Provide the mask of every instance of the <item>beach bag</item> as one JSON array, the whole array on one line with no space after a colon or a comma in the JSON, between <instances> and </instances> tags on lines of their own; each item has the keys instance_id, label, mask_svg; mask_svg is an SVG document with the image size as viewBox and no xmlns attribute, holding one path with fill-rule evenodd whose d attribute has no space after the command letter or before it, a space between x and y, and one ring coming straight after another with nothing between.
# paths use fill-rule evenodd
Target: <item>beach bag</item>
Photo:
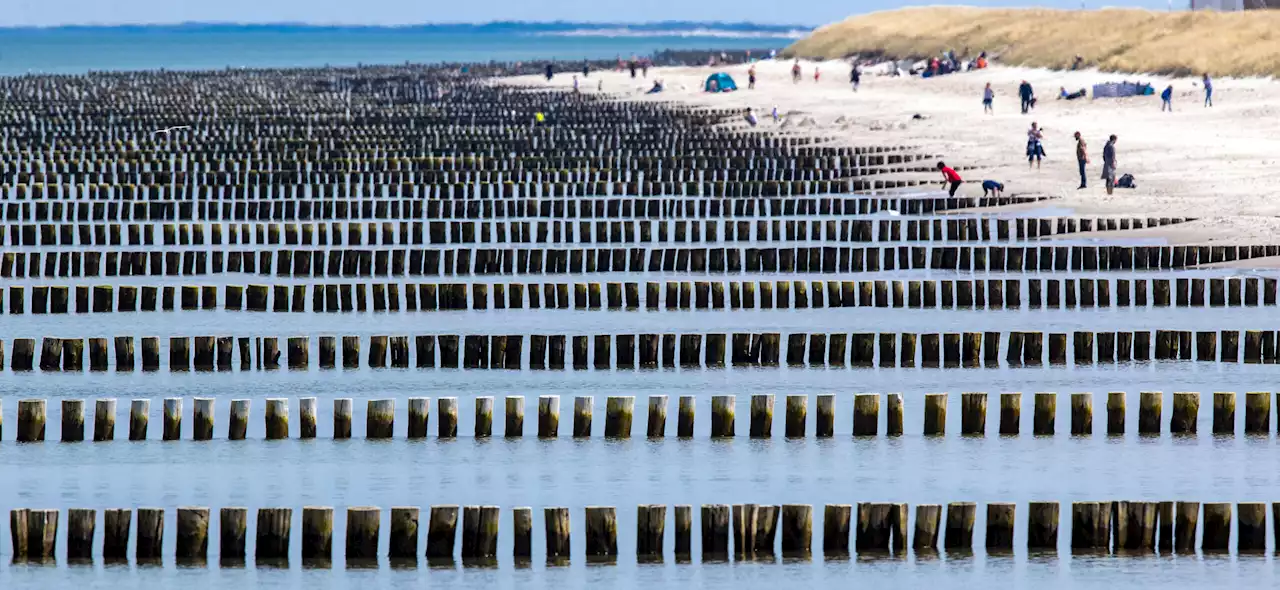
<instances>
[{"instance_id":1,"label":"beach bag","mask_svg":"<svg viewBox=\"0 0 1280 590\"><path fill-rule=\"evenodd\" d=\"M1128 188L1132 189L1136 188L1136 184L1133 175L1129 174L1123 174L1118 180L1116 184L1117 188Z\"/></svg>"}]
</instances>

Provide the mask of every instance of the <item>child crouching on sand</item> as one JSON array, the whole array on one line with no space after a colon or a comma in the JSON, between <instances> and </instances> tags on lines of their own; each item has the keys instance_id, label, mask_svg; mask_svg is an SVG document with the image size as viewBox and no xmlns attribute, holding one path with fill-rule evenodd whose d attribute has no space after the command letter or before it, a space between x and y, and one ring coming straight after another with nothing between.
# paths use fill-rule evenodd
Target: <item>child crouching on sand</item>
<instances>
[{"instance_id":1,"label":"child crouching on sand","mask_svg":"<svg viewBox=\"0 0 1280 590\"><path fill-rule=\"evenodd\" d=\"M983 192L983 196L985 197L989 195L993 197L1000 197L1004 189L1004 184L993 180L984 180L982 184Z\"/></svg>"}]
</instances>

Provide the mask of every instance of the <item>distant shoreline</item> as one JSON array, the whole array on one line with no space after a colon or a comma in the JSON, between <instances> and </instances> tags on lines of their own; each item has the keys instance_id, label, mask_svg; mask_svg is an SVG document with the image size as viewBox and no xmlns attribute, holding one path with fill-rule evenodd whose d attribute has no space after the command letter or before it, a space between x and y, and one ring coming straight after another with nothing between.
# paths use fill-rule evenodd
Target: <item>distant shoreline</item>
<instances>
[{"instance_id":1,"label":"distant shoreline","mask_svg":"<svg viewBox=\"0 0 1280 590\"><path fill-rule=\"evenodd\" d=\"M323 33L346 32L508 34L529 35L661 36L682 35L711 36L741 36L799 38L811 32L813 27L798 24L776 25L741 22L663 21L642 23L567 21L542 22L496 21L485 23L358 24L193 22L162 24L78 24L43 26L0 26L0 35L8 33L58 33L63 32L162 33L207 32L242 33L253 32L300 33L314 32Z\"/></svg>"}]
</instances>

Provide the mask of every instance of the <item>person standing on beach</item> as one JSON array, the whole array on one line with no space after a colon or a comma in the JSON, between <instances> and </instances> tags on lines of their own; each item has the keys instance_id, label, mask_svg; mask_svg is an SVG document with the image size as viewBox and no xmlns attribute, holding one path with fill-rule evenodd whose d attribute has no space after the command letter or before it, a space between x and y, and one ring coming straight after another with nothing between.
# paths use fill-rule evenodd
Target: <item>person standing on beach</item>
<instances>
[{"instance_id":1,"label":"person standing on beach","mask_svg":"<svg viewBox=\"0 0 1280 590\"><path fill-rule=\"evenodd\" d=\"M851 84L854 92L858 91L860 84L860 77L861 79L860 69L856 63L852 67L850 78Z\"/></svg>"},{"instance_id":2,"label":"person standing on beach","mask_svg":"<svg viewBox=\"0 0 1280 590\"><path fill-rule=\"evenodd\" d=\"M1117 140L1117 136L1113 134L1109 138L1108 142L1103 149L1103 165L1102 178L1105 182L1106 191L1108 195L1112 195L1116 180L1116 169L1117 165L1116 158L1115 144Z\"/></svg>"},{"instance_id":3,"label":"person standing on beach","mask_svg":"<svg viewBox=\"0 0 1280 590\"><path fill-rule=\"evenodd\" d=\"M1161 93L1162 105L1162 112L1166 111L1171 112L1173 111L1171 101L1173 89L1172 85L1170 85Z\"/></svg>"},{"instance_id":4,"label":"person standing on beach","mask_svg":"<svg viewBox=\"0 0 1280 590\"><path fill-rule=\"evenodd\" d=\"M1080 179L1080 183L1078 190L1087 188L1086 166L1089 162L1087 151L1087 145L1080 132L1076 131L1074 137L1077 142L1077 156Z\"/></svg>"},{"instance_id":5,"label":"person standing on beach","mask_svg":"<svg viewBox=\"0 0 1280 590\"><path fill-rule=\"evenodd\" d=\"M748 75L748 90L754 90L756 83L756 69L754 64L749 68Z\"/></svg>"},{"instance_id":6,"label":"person standing on beach","mask_svg":"<svg viewBox=\"0 0 1280 590\"><path fill-rule=\"evenodd\" d=\"M1027 114L1034 104L1034 92L1032 86L1024 79L1019 86L1019 93L1021 100L1021 110L1022 114Z\"/></svg>"},{"instance_id":7,"label":"person standing on beach","mask_svg":"<svg viewBox=\"0 0 1280 590\"><path fill-rule=\"evenodd\" d=\"M590 68L589 63L584 60L584 63L582 69L582 75L584 79L589 77Z\"/></svg>"},{"instance_id":8,"label":"person standing on beach","mask_svg":"<svg viewBox=\"0 0 1280 590\"><path fill-rule=\"evenodd\" d=\"M943 176L942 186L946 187L949 183L949 196L954 197L959 187L963 181L956 171L950 167L946 166L944 162L940 161L937 164L937 168Z\"/></svg>"},{"instance_id":9,"label":"person standing on beach","mask_svg":"<svg viewBox=\"0 0 1280 590\"><path fill-rule=\"evenodd\" d=\"M1042 144L1043 134L1043 129L1038 127L1036 122L1032 122L1027 134L1028 136L1026 152L1028 158L1029 168L1034 164L1037 170L1040 168L1040 163L1042 158L1045 154Z\"/></svg>"},{"instance_id":10,"label":"person standing on beach","mask_svg":"<svg viewBox=\"0 0 1280 590\"><path fill-rule=\"evenodd\" d=\"M545 67L545 76L548 81L552 80L554 75L554 68L552 64L548 63Z\"/></svg>"},{"instance_id":11,"label":"person standing on beach","mask_svg":"<svg viewBox=\"0 0 1280 590\"><path fill-rule=\"evenodd\" d=\"M988 82L985 87L983 93L983 101L984 113L989 114L994 114L993 107L994 92L990 83Z\"/></svg>"},{"instance_id":12,"label":"person standing on beach","mask_svg":"<svg viewBox=\"0 0 1280 590\"><path fill-rule=\"evenodd\" d=\"M819 84L820 80L820 68L816 66L815 65L814 74L814 82Z\"/></svg>"},{"instance_id":13,"label":"person standing on beach","mask_svg":"<svg viewBox=\"0 0 1280 590\"><path fill-rule=\"evenodd\" d=\"M802 72L799 60L796 60L793 65L792 70L793 83L798 84L801 79Z\"/></svg>"},{"instance_id":14,"label":"person standing on beach","mask_svg":"<svg viewBox=\"0 0 1280 590\"><path fill-rule=\"evenodd\" d=\"M1212 107L1213 105L1212 99L1213 85L1209 75L1206 72L1203 76L1202 81L1204 88L1205 95L1204 104L1205 107Z\"/></svg>"}]
</instances>

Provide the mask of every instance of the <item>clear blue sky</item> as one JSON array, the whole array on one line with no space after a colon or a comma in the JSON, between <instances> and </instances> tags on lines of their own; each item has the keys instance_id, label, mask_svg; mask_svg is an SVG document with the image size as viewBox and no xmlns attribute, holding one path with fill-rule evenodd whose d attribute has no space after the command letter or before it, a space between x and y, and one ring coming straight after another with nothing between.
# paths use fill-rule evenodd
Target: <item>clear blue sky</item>
<instances>
[{"instance_id":1,"label":"clear blue sky","mask_svg":"<svg viewBox=\"0 0 1280 590\"><path fill-rule=\"evenodd\" d=\"M489 0L462 2L437 0L0 0L0 26L44 26L64 24L119 24L203 21L254 23L291 22L358 24L403 24L437 22L486 22L495 20L629 22L672 20L714 20L788 24L820 24L838 20L855 13L894 8L903 5L889 0L842 2L831 0L808 0L803 2L771 0ZM972 0L962 3L989 6L1024 6L1030 4L1063 8L1080 8L1080 0ZM1169 0L1111 0L1085 3L1090 9L1112 4L1166 10ZM943 0L922 0L919 4L950 3ZM1175 7L1185 8L1187 0L1176 0Z\"/></svg>"}]
</instances>

